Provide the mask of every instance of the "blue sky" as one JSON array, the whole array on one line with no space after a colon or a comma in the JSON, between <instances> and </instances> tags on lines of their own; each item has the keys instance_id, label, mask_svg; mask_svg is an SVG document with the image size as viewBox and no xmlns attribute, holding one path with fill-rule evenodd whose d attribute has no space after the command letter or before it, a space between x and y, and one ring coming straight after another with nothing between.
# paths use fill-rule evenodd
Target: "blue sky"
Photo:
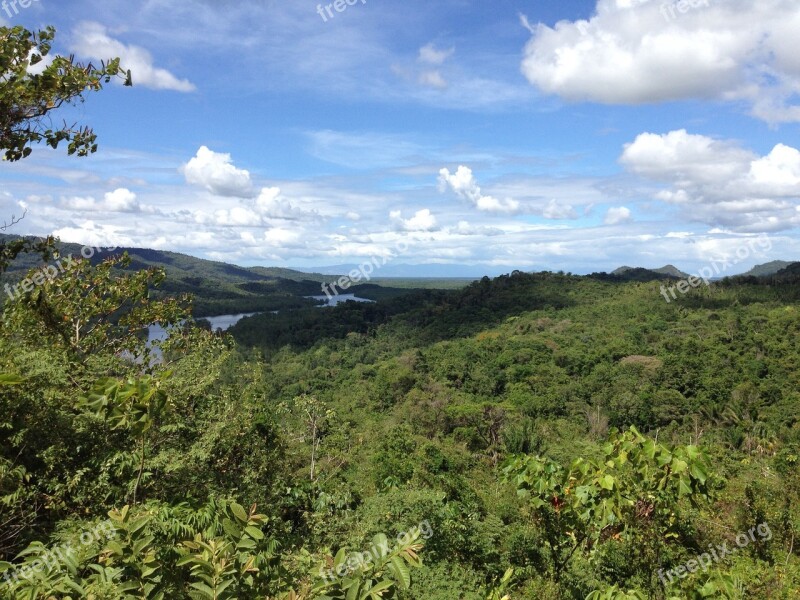
<instances>
[{"instance_id":1,"label":"blue sky","mask_svg":"<svg viewBox=\"0 0 800 600\"><path fill-rule=\"evenodd\" d=\"M85 160L40 148L27 161L0 164L0 209L4 215L28 213L14 233L56 234L66 241L96 245L152 247L240 264L309 267L354 263L389 255L395 263L419 265L419 276L441 272L441 265L469 265L471 274L560 269L580 273L612 269L623 264L657 267L669 262L691 271L739 251L735 272L772 259L800 259L797 229L800 224L800 62L793 43L800 26L800 5L791 0L572 0L561 2L440 0L436 2L369 0L336 6L303 0L104 0L33 0L29 9L7 3L0 11L0 25L57 26L57 51L91 61L118 55L133 72L134 88L113 85L63 114L67 121L91 124L99 135L100 151Z\"/></svg>"}]
</instances>

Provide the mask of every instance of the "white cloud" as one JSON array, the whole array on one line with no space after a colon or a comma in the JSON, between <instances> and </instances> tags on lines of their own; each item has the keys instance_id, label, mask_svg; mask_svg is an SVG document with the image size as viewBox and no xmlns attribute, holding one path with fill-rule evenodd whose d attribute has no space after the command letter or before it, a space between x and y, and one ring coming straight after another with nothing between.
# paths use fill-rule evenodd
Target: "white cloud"
<instances>
[{"instance_id":1,"label":"white cloud","mask_svg":"<svg viewBox=\"0 0 800 600\"><path fill-rule=\"evenodd\" d=\"M415 213L415 215L409 219L403 219L401 211L392 211L389 218L397 225L399 229L407 231L434 231L438 226L437 219L429 209L421 209Z\"/></svg>"},{"instance_id":2,"label":"white cloud","mask_svg":"<svg viewBox=\"0 0 800 600\"><path fill-rule=\"evenodd\" d=\"M301 236L300 232L291 230L284 228L272 228L265 232L264 236L264 240L268 245L276 247L281 247L285 246L290 247L297 246L301 240Z\"/></svg>"},{"instance_id":3,"label":"white cloud","mask_svg":"<svg viewBox=\"0 0 800 600\"><path fill-rule=\"evenodd\" d=\"M261 216L268 219L298 220L317 216L317 212L312 212L306 211L294 206L291 201L281 195L281 190L277 187L264 187L255 201L255 208Z\"/></svg>"},{"instance_id":4,"label":"white cloud","mask_svg":"<svg viewBox=\"0 0 800 600\"><path fill-rule=\"evenodd\" d=\"M452 47L448 49L437 49L433 43L430 43L420 48L418 60L423 63L434 65L442 65L448 58L454 54L455 48Z\"/></svg>"},{"instance_id":5,"label":"white cloud","mask_svg":"<svg viewBox=\"0 0 800 600\"><path fill-rule=\"evenodd\" d=\"M559 203L556 199L551 199L541 214L544 218L556 220L561 219L574 219L578 217L578 215L573 206L565 203Z\"/></svg>"},{"instance_id":6,"label":"white cloud","mask_svg":"<svg viewBox=\"0 0 800 600\"><path fill-rule=\"evenodd\" d=\"M137 212L141 210L137 198L136 194L125 188L119 188L111 192L106 193L102 201L98 201L93 197L73 197L62 199L62 207L81 212L103 211L110 212Z\"/></svg>"},{"instance_id":7,"label":"white cloud","mask_svg":"<svg viewBox=\"0 0 800 600\"><path fill-rule=\"evenodd\" d=\"M800 224L796 209L800 196L800 150L779 143L768 155L761 157L731 141L715 140L706 136L689 134L683 129L662 135L643 133L626 146L620 160L630 171L667 186L653 194L656 199L679 206L691 219L744 232L772 231L791 228Z\"/></svg>"},{"instance_id":8,"label":"white cloud","mask_svg":"<svg viewBox=\"0 0 800 600\"><path fill-rule=\"evenodd\" d=\"M192 92L197 89L189 80L178 78L165 69L155 67L152 55L146 49L132 45L126 45L121 42L110 37L105 27L97 22L83 22L78 25L74 31L72 48L77 54L97 61L106 60L112 57L120 57L122 69L131 70L134 84L158 90L170 90L182 92Z\"/></svg>"},{"instance_id":9,"label":"white cloud","mask_svg":"<svg viewBox=\"0 0 800 600\"><path fill-rule=\"evenodd\" d=\"M118 188L112 192L106 193L104 197L105 204L104 209L123 212L136 210L139 209L136 194L125 188Z\"/></svg>"},{"instance_id":10,"label":"white cloud","mask_svg":"<svg viewBox=\"0 0 800 600\"><path fill-rule=\"evenodd\" d=\"M38 63L34 64L29 64L27 71L30 75L41 75L47 67L52 64L55 59L55 55L51 53L46 56L41 56L38 51L38 48L33 47L29 53L29 62L33 55L39 55L40 59Z\"/></svg>"},{"instance_id":11,"label":"white cloud","mask_svg":"<svg viewBox=\"0 0 800 600\"><path fill-rule=\"evenodd\" d=\"M604 220L604 224L612 226L631 221L631 211L625 207L613 207L608 210Z\"/></svg>"},{"instance_id":12,"label":"white cloud","mask_svg":"<svg viewBox=\"0 0 800 600\"><path fill-rule=\"evenodd\" d=\"M67 243L73 243L96 247L129 247L137 245L133 238L123 233L123 228L115 225L107 224L98 224L93 221L89 220L83 222L78 226L65 227L54 230L52 235Z\"/></svg>"},{"instance_id":13,"label":"white cloud","mask_svg":"<svg viewBox=\"0 0 800 600\"><path fill-rule=\"evenodd\" d=\"M455 52L455 48L443 49L437 49L432 42L420 48L418 58L418 62L428 66L439 67L443 65ZM437 68L425 68L418 75L418 83L423 86L442 90L448 88L448 83L441 71Z\"/></svg>"},{"instance_id":14,"label":"white cloud","mask_svg":"<svg viewBox=\"0 0 800 600\"><path fill-rule=\"evenodd\" d=\"M238 227L253 227L260 226L262 223L260 215L250 208L241 206L237 206L227 209L222 209L216 210L213 214L213 221L207 219L206 215L202 213L197 215L199 222L205 224L212 222L219 226Z\"/></svg>"},{"instance_id":15,"label":"white cloud","mask_svg":"<svg viewBox=\"0 0 800 600\"><path fill-rule=\"evenodd\" d=\"M787 195L796 197L800 195L800 150L781 144L777 144L769 155L751 163L749 176L752 186L758 188L764 193L768 191L776 195Z\"/></svg>"},{"instance_id":16,"label":"white cloud","mask_svg":"<svg viewBox=\"0 0 800 600\"><path fill-rule=\"evenodd\" d=\"M732 143L715 140L706 136L690 134L683 128L663 135L648 133L640 134L633 143L626 145L621 162L636 173L653 179L665 181L682 180L703 181L716 184L721 181L735 177L753 158L752 153L742 149Z\"/></svg>"},{"instance_id":17,"label":"white cloud","mask_svg":"<svg viewBox=\"0 0 800 600\"><path fill-rule=\"evenodd\" d=\"M220 196L248 198L253 197L252 184L249 171L235 168L230 154L214 152L205 146L201 146L194 157L182 168L187 183L204 187L207 191Z\"/></svg>"},{"instance_id":18,"label":"white cloud","mask_svg":"<svg viewBox=\"0 0 800 600\"><path fill-rule=\"evenodd\" d=\"M448 187L459 197L469 201L479 210L488 212L511 213L519 212L520 206L518 201L508 198L501 201L491 196L483 194L470 168L462 165L452 175L447 168L441 169L439 175L439 188L443 193Z\"/></svg>"},{"instance_id":19,"label":"white cloud","mask_svg":"<svg viewBox=\"0 0 800 600\"><path fill-rule=\"evenodd\" d=\"M444 89L448 86L447 82L442 75L440 71L424 71L419 76L418 82L424 86L440 89Z\"/></svg>"},{"instance_id":20,"label":"white cloud","mask_svg":"<svg viewBox=\"0 0 800 600\"><path fill-rule=\"evenodd\" d=\"M679 9L679 4L657 0L598 0L594 16L588 21L562 21L551 27L541 24L533 29L533 37L527 45L521 69L529 81L545 92L558 95L569 100L590 101L613 104L639 104L691 98L743 99L749 102L754 115L771 122L800 121L800 107L790 103L800 89L800 60L795 49L796 32L800 29L800 4L786 1L742 0L735 2L711 2L707 0L687 0L688 10Z\"/></svg>"}]
</instances>

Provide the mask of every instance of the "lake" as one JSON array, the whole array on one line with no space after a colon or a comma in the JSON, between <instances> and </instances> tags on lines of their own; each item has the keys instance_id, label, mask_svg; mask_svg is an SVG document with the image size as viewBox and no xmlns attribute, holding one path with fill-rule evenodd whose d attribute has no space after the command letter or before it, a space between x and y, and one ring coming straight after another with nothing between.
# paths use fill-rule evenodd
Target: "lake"
<instances>
[{"instance_id":1,"label":"lake","mask_svg":"<svg viewBox=\"0 0 800 600\"><path fill-rule=\"evenodd\" d=\"M332 307L344 302L351 301L370 303L374 301L357 297L353 294L342 294L338 295L330 296L325 295L317 296L308 296L308 298L322 301L326 301L326 304L320 306L323 307Z\"/></svg>"},{"instance_id":2,"label":"lake","mask_svg":"<svg viewBox=\"0 0 800 600\"><path fill-rule=\"evenodd\" d=\"M211 317L202 318L210 322L212 331L225 331L236 324L242 319L246 317L253 316L261 313L244 313L240 314L223 315ZM148 342L160 341L164 341L167 336L165 329L157 323L148 327Z\"/></svg>"},{"instance_id":3,"label":"lake","mask_svg":"<svg viewBox=\"0 0 800 600\"><path fill-rule=\"evenodd\" d=\"M244 313L207 317L202 318L210 322L212 331L226 331L244 318L256 315L261 313ZM329 297L325 295L307 297L315 300L326 301L326 304L320 305L320 308L332 307L344 302L351 301L370 303L375 301L358 297L353 294L342 294ZM161 341L165 340L167 336L166 331L158 324L154 324L148 328L148 342Z\"/></svg>"}]
</instances>

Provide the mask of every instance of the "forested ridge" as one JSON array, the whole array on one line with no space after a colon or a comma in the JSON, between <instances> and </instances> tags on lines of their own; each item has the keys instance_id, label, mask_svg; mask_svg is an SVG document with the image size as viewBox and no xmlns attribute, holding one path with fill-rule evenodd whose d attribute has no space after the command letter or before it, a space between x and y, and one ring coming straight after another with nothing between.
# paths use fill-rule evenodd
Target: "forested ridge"
<instances>
[{"instance_id":1,"label":"forested ridge","mask_svg":"<svg viewBox=\"0 0 800 600\"><path fill-rule=\"evenodd\" d=\"M543 273L486 278L459 291L414 291L373 304L347 304L244 319L228 337L177 324L164 347L164 362L132 362L127 356L148 358L137 329L154 320L178 324L186 315L186 300L149 299L148 287L162 279L157 271L128 272L112 266L123 258L93 266L83 260L70 272L5 305L2 334L2 550L8 582L1 588L6 597L196 598L794 598L800 588L794 537L798 526L798 319L795 283L724 281L667 304L654 283ZM674 570L719 546L736 547L737 535L751 531L749 544L681 578ZM66 545L78 552L58 561L51 550ZM97 301L84 302L87 281ZM114 536L86 534L105 526Z\"/></svg>"}]
</instances>

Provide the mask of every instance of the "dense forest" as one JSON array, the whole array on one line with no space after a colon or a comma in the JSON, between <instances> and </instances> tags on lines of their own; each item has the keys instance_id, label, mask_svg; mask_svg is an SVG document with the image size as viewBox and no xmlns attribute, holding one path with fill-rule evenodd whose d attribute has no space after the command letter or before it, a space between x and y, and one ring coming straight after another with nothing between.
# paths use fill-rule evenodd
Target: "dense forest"
<instances>
[{"instance_id":1,"label":"dense forest","mask_svg":"<svg viewBox=\"0 0 800 600\"><path fill-rule=\"evenodd\" d=\"M224 337L187 325L184 299L149 299L149 288L162 278L158 270L126 272L124 256L95 265L80 260L65 274L5 304L2 332L2 551L6 597L173 598L797 598L800 582L795 535L800 524L797 285L779 278L721 282L666 304L658 283L546 273L520 273L476 282L462 290L416 291L370 304L350 303L245 319ZM159 361L136 333L154 320L175 324Z\"/></svg>"}]
</instances>

